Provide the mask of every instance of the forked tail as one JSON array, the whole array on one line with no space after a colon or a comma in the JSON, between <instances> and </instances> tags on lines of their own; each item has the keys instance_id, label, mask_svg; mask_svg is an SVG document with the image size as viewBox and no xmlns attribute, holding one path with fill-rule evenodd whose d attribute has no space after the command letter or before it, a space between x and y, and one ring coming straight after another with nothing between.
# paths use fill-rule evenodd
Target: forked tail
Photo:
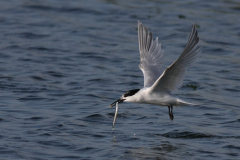
<instances>
[{"instance_id":1,"label":"forked tail","mask_svg":"<svg viewBox=\"0 0 240 160\"><path fill-rule=\"evenodd\" d=\"M195 103L190 103L185 101L178 98L177 99L177 105L180 106L193 106L200 105Z\"/></svg>"}]
</instances>

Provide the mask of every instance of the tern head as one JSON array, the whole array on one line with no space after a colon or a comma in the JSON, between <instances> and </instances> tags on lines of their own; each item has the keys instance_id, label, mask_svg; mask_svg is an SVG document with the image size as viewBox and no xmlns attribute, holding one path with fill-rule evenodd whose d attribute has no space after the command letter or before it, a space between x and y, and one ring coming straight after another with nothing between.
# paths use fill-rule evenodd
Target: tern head
<instances>
[{"instance_id":1,"label":"tern head","mask_svg":"<svg viewBox=\"0 0 240 160\"><path fill-rule=\"evenodd\" d=\"M109 108L111 108L115 106L117 102L120 103L124 102L126 100L130 97L135 95L140 89L133 89L135 90L130 90L124 93L121 98L117 100L110 105L109 104Z\"/></svg>"}]
</instances>

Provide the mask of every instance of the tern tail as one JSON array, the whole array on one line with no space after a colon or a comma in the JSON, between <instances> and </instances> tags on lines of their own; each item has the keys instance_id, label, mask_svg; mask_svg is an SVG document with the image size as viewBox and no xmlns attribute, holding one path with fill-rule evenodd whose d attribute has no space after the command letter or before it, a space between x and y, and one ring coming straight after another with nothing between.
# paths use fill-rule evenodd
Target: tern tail
<instances>
[{"instance_id":1,"label":"tern tail","mask_svg":"<svg viewBox=\"0 0 240 160\"><path fill-rule=\"evenodd\" d=\"M178 98L177 99L177 106L193 106L200 105L195 103L190 103L185 101Z\"/></svg>"}]
</instances>

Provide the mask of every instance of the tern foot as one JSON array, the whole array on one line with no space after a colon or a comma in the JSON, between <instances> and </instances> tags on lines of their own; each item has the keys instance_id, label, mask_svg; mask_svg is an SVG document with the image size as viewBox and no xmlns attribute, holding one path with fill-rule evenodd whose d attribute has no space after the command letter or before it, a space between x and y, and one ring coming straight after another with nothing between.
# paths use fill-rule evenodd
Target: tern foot
<instances>
[{"instance_id":1,"label":"tern foot","mask_svg":"<svg viewBox=\"0 0 240 160\"><path fill-rule=\"evenodd\" d=\"M169 112L169 116L172 121L174 118L173 111L172 113L173 107L172 106L168 106Z\"/></svg>"},{"instance_id":2,"label":"tern foot","mask_svg":"<svg viewBox=\"0 0 240 160\"><path fill-rule=\"evenodd\" d=\"M174 118L174 117L173 113L170 113L169 116L171 120L171 122Z\"/></svg>"}]
</instances>

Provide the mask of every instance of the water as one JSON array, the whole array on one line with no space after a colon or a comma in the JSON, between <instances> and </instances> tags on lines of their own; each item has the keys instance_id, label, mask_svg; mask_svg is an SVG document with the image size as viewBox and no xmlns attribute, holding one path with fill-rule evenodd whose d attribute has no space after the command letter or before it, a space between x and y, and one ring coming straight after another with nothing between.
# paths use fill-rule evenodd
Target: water
<instances>
[{"instance_id":1,"label":"water","mask_svg":"<svg viewBox=\"0 0 240 160\"><path fill-rule=\"evenodd\" d=\"M123 1L107 0L71 1L58 0L44 1L20 0L0 1L0 100L0 141L0 159L35 159L39 160L52 159L210 159L240 159L240 109L239 104L240 88L239 84L240 60L240 4L237 0L227 1L153 1ZM137 35L137 23L138 19L153 32L154 37L158 36L165 53L165 68L169 65L179 56L185 45L193 23L199 26L200 43L203 47L203 51L198 61L188 72L182 88L173 94L187 101L202 104L195 107L178 107L173 110L175 118L172 123L169 119L167 107L127 103L119 105L119 114L113 133L111 129L115 110L106 107L126 91L143 87L143 79L142 74L138 67L139 63L139 57ZM198 88L191 87L192 84Z\"/></svg>"}]
</instances>

